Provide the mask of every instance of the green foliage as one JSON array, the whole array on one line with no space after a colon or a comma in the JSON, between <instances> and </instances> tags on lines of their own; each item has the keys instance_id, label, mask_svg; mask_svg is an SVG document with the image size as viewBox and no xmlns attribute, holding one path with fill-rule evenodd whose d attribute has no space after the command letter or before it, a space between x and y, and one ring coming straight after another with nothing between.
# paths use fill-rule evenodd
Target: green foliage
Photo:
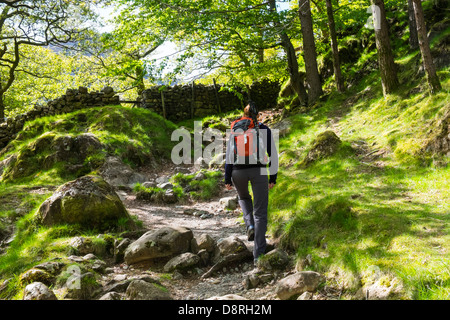
<instances>
[{"instance_id":1,"label":"green foliage","mask_svg":"<svg viewBox=\"0 0 450 320\"><path fill-rule=\"evenodd\" d=\"M203 169L193 174L188 174L178 173L172 176L170 180L174 187L172 189L178 200L179 201L183 201L189 199L206 201L212 198L218 194L219 184L223 174L219 171L212 171ZM138 182L133 188L133 190L136 194L136 198L140 200L144 200L156 202L164 202L164 195L167 190L157 187L145 187ZM204 174L204 178L196 180L195 178L199 173Z\"/></svg>"}]
</instances>

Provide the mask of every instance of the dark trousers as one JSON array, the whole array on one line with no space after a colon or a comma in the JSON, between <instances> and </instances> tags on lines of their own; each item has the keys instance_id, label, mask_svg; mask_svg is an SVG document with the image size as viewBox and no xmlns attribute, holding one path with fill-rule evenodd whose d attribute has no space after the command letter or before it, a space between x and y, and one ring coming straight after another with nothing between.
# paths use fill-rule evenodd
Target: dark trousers
<instances>
[{"instance_id":1,"label":"dark trousers","mask_svg":"<svg viewBox=\"0 0 450 320\"><path fill-rule=\"evenodd\" d=\"M250 226L254 226L255 235L254 242L254 249L253 253L254 259L257 259L260 255L265 253L266 245L265 235L267 230L268 187L268 176L260 173L262 172L262 168L258 167L250 167L252 168L238 169L233 168L232 175L232 181L237 191L240 205L243 211L244 220L247 228ZM248 189L249 181L251 185L253 196L253 201Z\"/></svg>"}]
</instances>

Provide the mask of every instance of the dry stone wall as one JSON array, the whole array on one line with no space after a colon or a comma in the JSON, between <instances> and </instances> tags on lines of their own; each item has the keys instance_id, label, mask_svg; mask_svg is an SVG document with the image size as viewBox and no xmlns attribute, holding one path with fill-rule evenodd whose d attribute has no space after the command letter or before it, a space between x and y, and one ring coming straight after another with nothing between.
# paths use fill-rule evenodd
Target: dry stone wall
<instances>
[{"instance_id":1,"label":"dry stone wall","mask_svg":"<svg viewBox=\"0 0 450 320\"><path fill-rule=\"evenodd\" d=\"M235 88L234 93L227 90L221 90L221 86L196 84L186 85L178 85L170 87L157 86L144 90L140 99L140 103L142 107L147 108L163 116L172 121L177 121L216 114L220 111L223 112L231 111L243 107L249 97L256 102L260 109L277 106L277 99L280 89L280 83L265 81L263 82L255 83L247 89L239 88ZM238 96L242 96L242 101Z\"/></svg>"}]
</instances>

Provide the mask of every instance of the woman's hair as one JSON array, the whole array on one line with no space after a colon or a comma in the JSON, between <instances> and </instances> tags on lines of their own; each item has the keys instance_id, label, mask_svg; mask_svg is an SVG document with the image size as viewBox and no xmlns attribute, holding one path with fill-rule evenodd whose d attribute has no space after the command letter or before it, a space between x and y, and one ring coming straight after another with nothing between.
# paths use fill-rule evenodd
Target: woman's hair
<instances>
[{"instance_id":1,"label":"woman's hair","mask_svg":"<svg viewBox=\"0 0 450 320\"><path fill-rule=\"evenodd\" d=\"M257 117L258 113L258 109L255 102L251 100L249 100L247 105L244 109L244 116L249 117Z\"/></svg>"}]
</instances>

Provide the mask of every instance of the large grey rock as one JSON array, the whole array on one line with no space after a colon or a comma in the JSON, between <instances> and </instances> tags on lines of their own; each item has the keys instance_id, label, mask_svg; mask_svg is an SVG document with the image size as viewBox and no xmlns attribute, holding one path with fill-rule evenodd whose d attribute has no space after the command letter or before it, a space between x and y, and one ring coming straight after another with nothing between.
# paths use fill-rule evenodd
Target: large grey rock
<instances>
[{"instance_id":1,"label":"large grey rock","mask_svg":"<svg viewBox=\"0 0 450 320\"><path fill-rule=\"evenodd\" d=\"M200 257L199 256L195 254L190 252L186 252L179 255L173 258L166 263L164 267L164 271L167 272L171 272L175 270L185 269L196 266L200 261Z\"/></svg>"},{"instance_id":2,"label":"large grey rock","mask_svg":"<svg viewBox=\"0 0 450 320\"><path fill-rule=\"evenodd\" d=\"M57 300L57 298L53 292L44 284L40 282L35 282L26 286L24 290L23 300Z\"/></svg>"},{"instance_id":3,"label":"large grey rock","mask_svg":"<svg viewBox=\"0 0 450 320\"><path fill-rule=\"evenodd\" d=\"M230 236L225 238L219 239L217 243L217 247L219 251L221 256L225 256L227 255L239 253L248 250L248 249L243 241L236 236Z\"/></svg>"},{"instance_id":4,"label":"large grey rock","mask_svg":"<svg viewBox=\"0 0 450 320\"><path fill-rule=\"evenodd\" d=\"M51 274L44 270L36 268L31 268L20 275L20 282L23 284L30 284L34 282L38 282L43 283L47 285L51 285L55 277L51 275Z\"/></svg>"},{"instance_id":5,"label":"large grey rock","mask_svg":"<svg viewBox=\"0 0 450 320\"><path fill-rule=\"evenodd\" d=\"M219 200L219 203L224 209L233 210L237 208L238 200L236 196L232 197L228 197L222 198Z\"/></svg>"},{"instance_id":6,"label":"large grey rock","mask_svg":"<svg viewBox=\"0 0 450 320\"><path fill-rule=\"evenodd\" d=\"M266 254L260 259L258 259L257 266L262 270L266 271L270 271L284 268L289 264L290 260L289 256L283 250L279 249L275 249L270 251Z\"/></svg>"},{"instance_id":7,"label":"large grey rock","mask_svg":"<svg viewBox=\"0 0 450 320\"><path fill-rule=\"evenodd\" d=\"M83 256L95 252L94 245L92 239L79 236L80 237L75 237L70 240L70 246L74 249L77 254Z\"/></svg>"},{"instance_id":8,"label":"large grey rock","mask_svg":"<svg viewBox=\"0 0 450 320\"><path fill-rule=\"evenodd\" d=\"M126 291L126 295L127 299L132 300L173 300L168 290L160 285L154 283L150 283L142 280L133 280L129 285Z\"/></svg>"},{"instance_id":9,"label":"large grey rock","mask_svg":"<svg viewBox=\"0 0 450 320\"><path fill-rule=\"evenodd\" d=\"M105 162L99 170L99 174L112 186L124 186L133 187L137 183L143 183L147 181L147 178L143 175L134 171L119 158L118 157L110 156L105 159Z\"/></svg>"},{"instance_id":10,"label":"large grey rock","mask_svg":"<svg viewBox=\"0 0 450 320\"><path fill-rule=\"evenodd\" d=\"M38 219L43 225L50 226L57 224L76 224L90 229L97 228L101 230L110 228L112 226L116 225L119 220L124 219L128 220L128 227L133 228L133 223L131 218L122 202L111 186L99 176L93 175L88 175L69 182L59 187L52 196L45 201L39 209L38 215Z\"/></svg>"},{"instance_id":11,"label":"large grey rock","mask_svg":"<svg viewBox=\"0 0 450 320\"><path fill-rule=\"evenodd\" d=\"M225 261L228 261L226 257L241 257L242 259L246 259L248 255L251 255L251 253L243 241L236 236L229 236L229 237L218 239L216 247L214 252L212 255L212 262L215 264L221 263L229 264ZM232 258L233 261L236 258Z\"/></svg>"},{"instance_id":12,"label":"large grey rock","mask_svg":"<svg viewBox=\"0 0 450 320\"><path fill-rule=\"evenodd\" d=\"M278 297L282 300L286 300L307 291L312 292L316 291L319 285L322 280L322 276L318 273L313 271L302 271L288 276L280 280L277 285L276 289L276 293Z\"/></svg>"},{"instance_id":13,"label":"large grey rock","mask_svg":"<svg viewBox=\"0 0 450 320\"><path fill-rule=\"evenodd\" d=\"M51 262L45 262L41 264L34 266L34 268L43 270L49 273L50 274L54 275L58 274L61 269L65 266L65 264L61 262L55 262L49 261Z\"/></svg>"},{"instance_id":14,"label":"large grey rock","mask_svg":"<svg viewBox=\"0 0 450 320\"><path fill-rule=\"evenodd\" d=\"M302 167L306 167L312 163L320 159L328 157L336 153L341 145L343 143L338 136L332 130L328 130L319 134L311 144L310 150L308 152L306 156L299 164Z\"/></svg>"},{"instance_id":15,"label":"large grey rock","mask_svg":"<svg viewBox=\"0 0 450 320\"><path fill-rule=\"evenodd\" d=\"M167 257L186 252L190 249L190 244L193 237L193 233L190 229L183 227L164 227L156 230L148 231L137 240L128 246L125 252L124 259L127 264L132 264L151 259L163 257Z\"/></svg>"},{"instance_id":16,"label":"large grey rock","mask_svg":"<svg viewBox=\"0 0 450 320\"><path fill-rule=\"evenodd\" d=\"M200 250L205 249L208 253L214 252L216 246L216 242L215 241L210 235L206 234L201 234L201 235L194 237L191 242L191 249L193 253L198 253Z\"/></svg>"}]
</instances>

